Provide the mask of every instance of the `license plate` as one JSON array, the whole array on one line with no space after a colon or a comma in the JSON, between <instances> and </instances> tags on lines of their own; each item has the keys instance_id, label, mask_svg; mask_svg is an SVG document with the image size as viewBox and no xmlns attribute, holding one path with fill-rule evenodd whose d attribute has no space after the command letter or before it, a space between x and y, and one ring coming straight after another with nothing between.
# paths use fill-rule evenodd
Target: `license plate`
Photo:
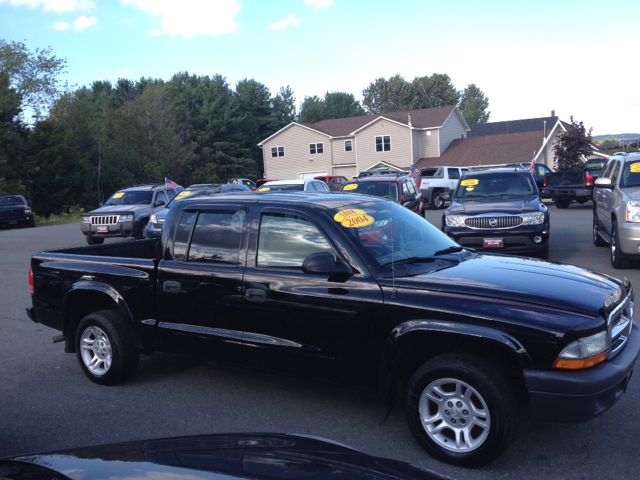
<instances>
[{"instance_id":1,"label":"license plate","mask_svg":"<svg viewBox=\"0 0 640 480\"><path fill-rule=\"evenodd\" d=\"M11 220L10 219L9 224L16 224L18 223L17 220Z\"/></svg>"},{"instance_id":2,"label":"license plate","mask_svg":"<svg viewBox=\"0 0 640 480\"><path fill-rule=\"evenodd\" d=\"M503 239L501 238L485 238L484 241L484 247L487 248L498 248L503 247Z\"/></svg>"},{"instance_id":3,"label":"license plate","mask_svg":"<svg viewBox=\"0 0 640 480\"><path fill-rule=\"evenodd\" d=\"M97 228L97 232L100 233L108 233L108 227L106 226L98 226Z\"/></svg>"}]
</instances>

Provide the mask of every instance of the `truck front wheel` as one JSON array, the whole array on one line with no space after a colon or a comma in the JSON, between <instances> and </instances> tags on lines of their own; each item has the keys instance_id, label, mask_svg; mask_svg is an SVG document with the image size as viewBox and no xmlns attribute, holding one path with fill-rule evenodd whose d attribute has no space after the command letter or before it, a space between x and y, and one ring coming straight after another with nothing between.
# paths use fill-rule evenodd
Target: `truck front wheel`
<instances>
[{"instance_id":1,"label":"truck front wheel","mask_svg":"<svg viewBox=\"0 0 640 480\"><path fill-rule=\"evenodd\" d=\"M104 240L104 238L100 238L96 237L86 236L86 240L88 245L96 245L103 244Z\"/></svg>"},{"instance_id":2,"label":"truck front wheel","mask_svg":"<svg viewBox=\"0 0 640 480\"><path fill-rule=\"evenodd\" d=\"M514 396L505 378L495 369L478 357L462 354L444 354L422 365L413 375L408 386L406 398L406 413L409 426L414 436L423 448L436 459L462 467L477 467L490 463L507 447L515 431L517 423L517 409Z\"/></svg>"},{"instance_id":3,"label":"truck front wheel","mask_svg":"<svg viewBox=\"0 0 640 480\"><path fill-rule=\"evenodd\" d=\"M630 261L622 251L620 247L619 236L618 231L617 222L618 221L614 220L612 228L610 251L611 265L616 269L622 269L630 267Z\"/></svg>"},{"instance_id":4,"label":"truck front wheel","mask_svg":"<svg viewBox=\"0 0 640 480\"><path fill-rule=\"evenodd\" d=\"M89 314L80 321L76 334L76 352L78 360L86 376L95 383L103 385L116 385L132 375L137 367L139 359L139 353L133 346L127 336L121 315L113 310L104 310Z\"/></svg>"},{"instance_id":5,"label":"truck front wheel","mask_svg":"<svg viewBox=\"0 0 640 480\"><path fill-rule=\"evenodd\" d=\"M564 209L569 208L570 204L571 204L571 200L562 199L554 201L556 208L560 209Z\"/></svg>"}]
</instances>

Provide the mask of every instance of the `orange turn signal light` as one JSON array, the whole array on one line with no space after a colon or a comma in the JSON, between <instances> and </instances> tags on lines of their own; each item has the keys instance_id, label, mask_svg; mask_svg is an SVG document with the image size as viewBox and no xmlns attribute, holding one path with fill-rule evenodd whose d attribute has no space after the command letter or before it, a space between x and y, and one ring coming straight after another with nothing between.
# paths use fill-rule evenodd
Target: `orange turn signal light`
<instances>
[{"instance_id":1,"label":"orange turn signal light","mask_svg":"<svg viewBox=\"0 0 640 480\"><path fill-rule=\"evenodd\" d=\"M590 357L579 359L569 359L557 358L554 362L553 367L560 369L569 369L574 370L587 368L595 365L607 359L608 354L608 350L601 353Z\"/></svg>"}]
</instances>

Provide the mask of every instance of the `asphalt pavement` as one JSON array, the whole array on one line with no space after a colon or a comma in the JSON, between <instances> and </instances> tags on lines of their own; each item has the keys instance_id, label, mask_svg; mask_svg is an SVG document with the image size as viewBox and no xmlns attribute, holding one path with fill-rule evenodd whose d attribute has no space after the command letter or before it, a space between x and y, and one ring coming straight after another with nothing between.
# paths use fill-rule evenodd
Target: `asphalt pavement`
<instances>
[{"instance_id":1,"label":"asphalt pavement","mask_svg":"<svg viewBox=\"0 0 640 480\"><path fill-rule=\"evenodd\" d=\"M628 391L608 413L588 423L576 425L542 423L533 419L526 407L521 409L519 432L505 454L491 465L475 470L462 469L435 461L420 448L410 433L401 409L396 407L386 419L378 401L368 393L181 357L161 354L143 356L135 376L122 386L110 387L97 386L85 378L74 355L65 354L61 343L53 344L52 339L58 332L30 321L23 310L30 300L27 278L30 257L33 252L86 244L77 224L0 231L0 456L167 436L233 432L277 432L313 435L342 443L367 453L407 461L458 479L587 479L594 478L637 479L640 475L640 374L631 380ZM607 248L596 248L591 241L591 205L573 205L565 211L551 206L551 239L550 260L571 263L619 277L628 277L636 287L640 285L640 266L625 270L615 270L610 266ZM439 227L441 211L427 211L426 218Z\"/></svg>"}]
</instances>

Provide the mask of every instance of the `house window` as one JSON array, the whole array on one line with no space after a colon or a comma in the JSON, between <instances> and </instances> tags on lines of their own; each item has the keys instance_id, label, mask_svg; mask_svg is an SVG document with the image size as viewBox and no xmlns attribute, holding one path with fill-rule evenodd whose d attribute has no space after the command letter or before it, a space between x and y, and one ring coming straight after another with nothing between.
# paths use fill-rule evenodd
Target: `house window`
<instances>
[{"instance_id":1,"label":"house window","mask_svg":"<svg viewBox=\"0 0 640 480\"><path fill-rule=\"evenodd\" d=\"M274 157L283 157L284 155L284 147L271 147L271 156Z\"/></svg>"},{"instance_id":2,"label":"house window","mask_svg":"<svg viewBox=\"0 0 640 480\"><path fill-rule=\"evenodd\" d=\"M386 151L390 151L391 149L391 145L390 136L377 136L376 138L375 136L376 146L376 151L379 152Z\"/></svg>"},{"instance_id":3,"label":"house window","mask_svg":"<svg viewBox=\"0 0 640 480\"><path fill-rule=\"evenodd\" d=\"M323 143L311 143L313 144L309 144L309 153L312 154L319 154L323 153Z\"/></svg>"},{"instance_id":4,"label":"house window","mask_svg":"<svg viewBox=\"0 0 640 480\"><path fill-rule=\"evenodd\" d=\"M347 140L346 142L345 140L345 151L352 151L352 142L351 140Z\"/></svg>"}]
</instances>

